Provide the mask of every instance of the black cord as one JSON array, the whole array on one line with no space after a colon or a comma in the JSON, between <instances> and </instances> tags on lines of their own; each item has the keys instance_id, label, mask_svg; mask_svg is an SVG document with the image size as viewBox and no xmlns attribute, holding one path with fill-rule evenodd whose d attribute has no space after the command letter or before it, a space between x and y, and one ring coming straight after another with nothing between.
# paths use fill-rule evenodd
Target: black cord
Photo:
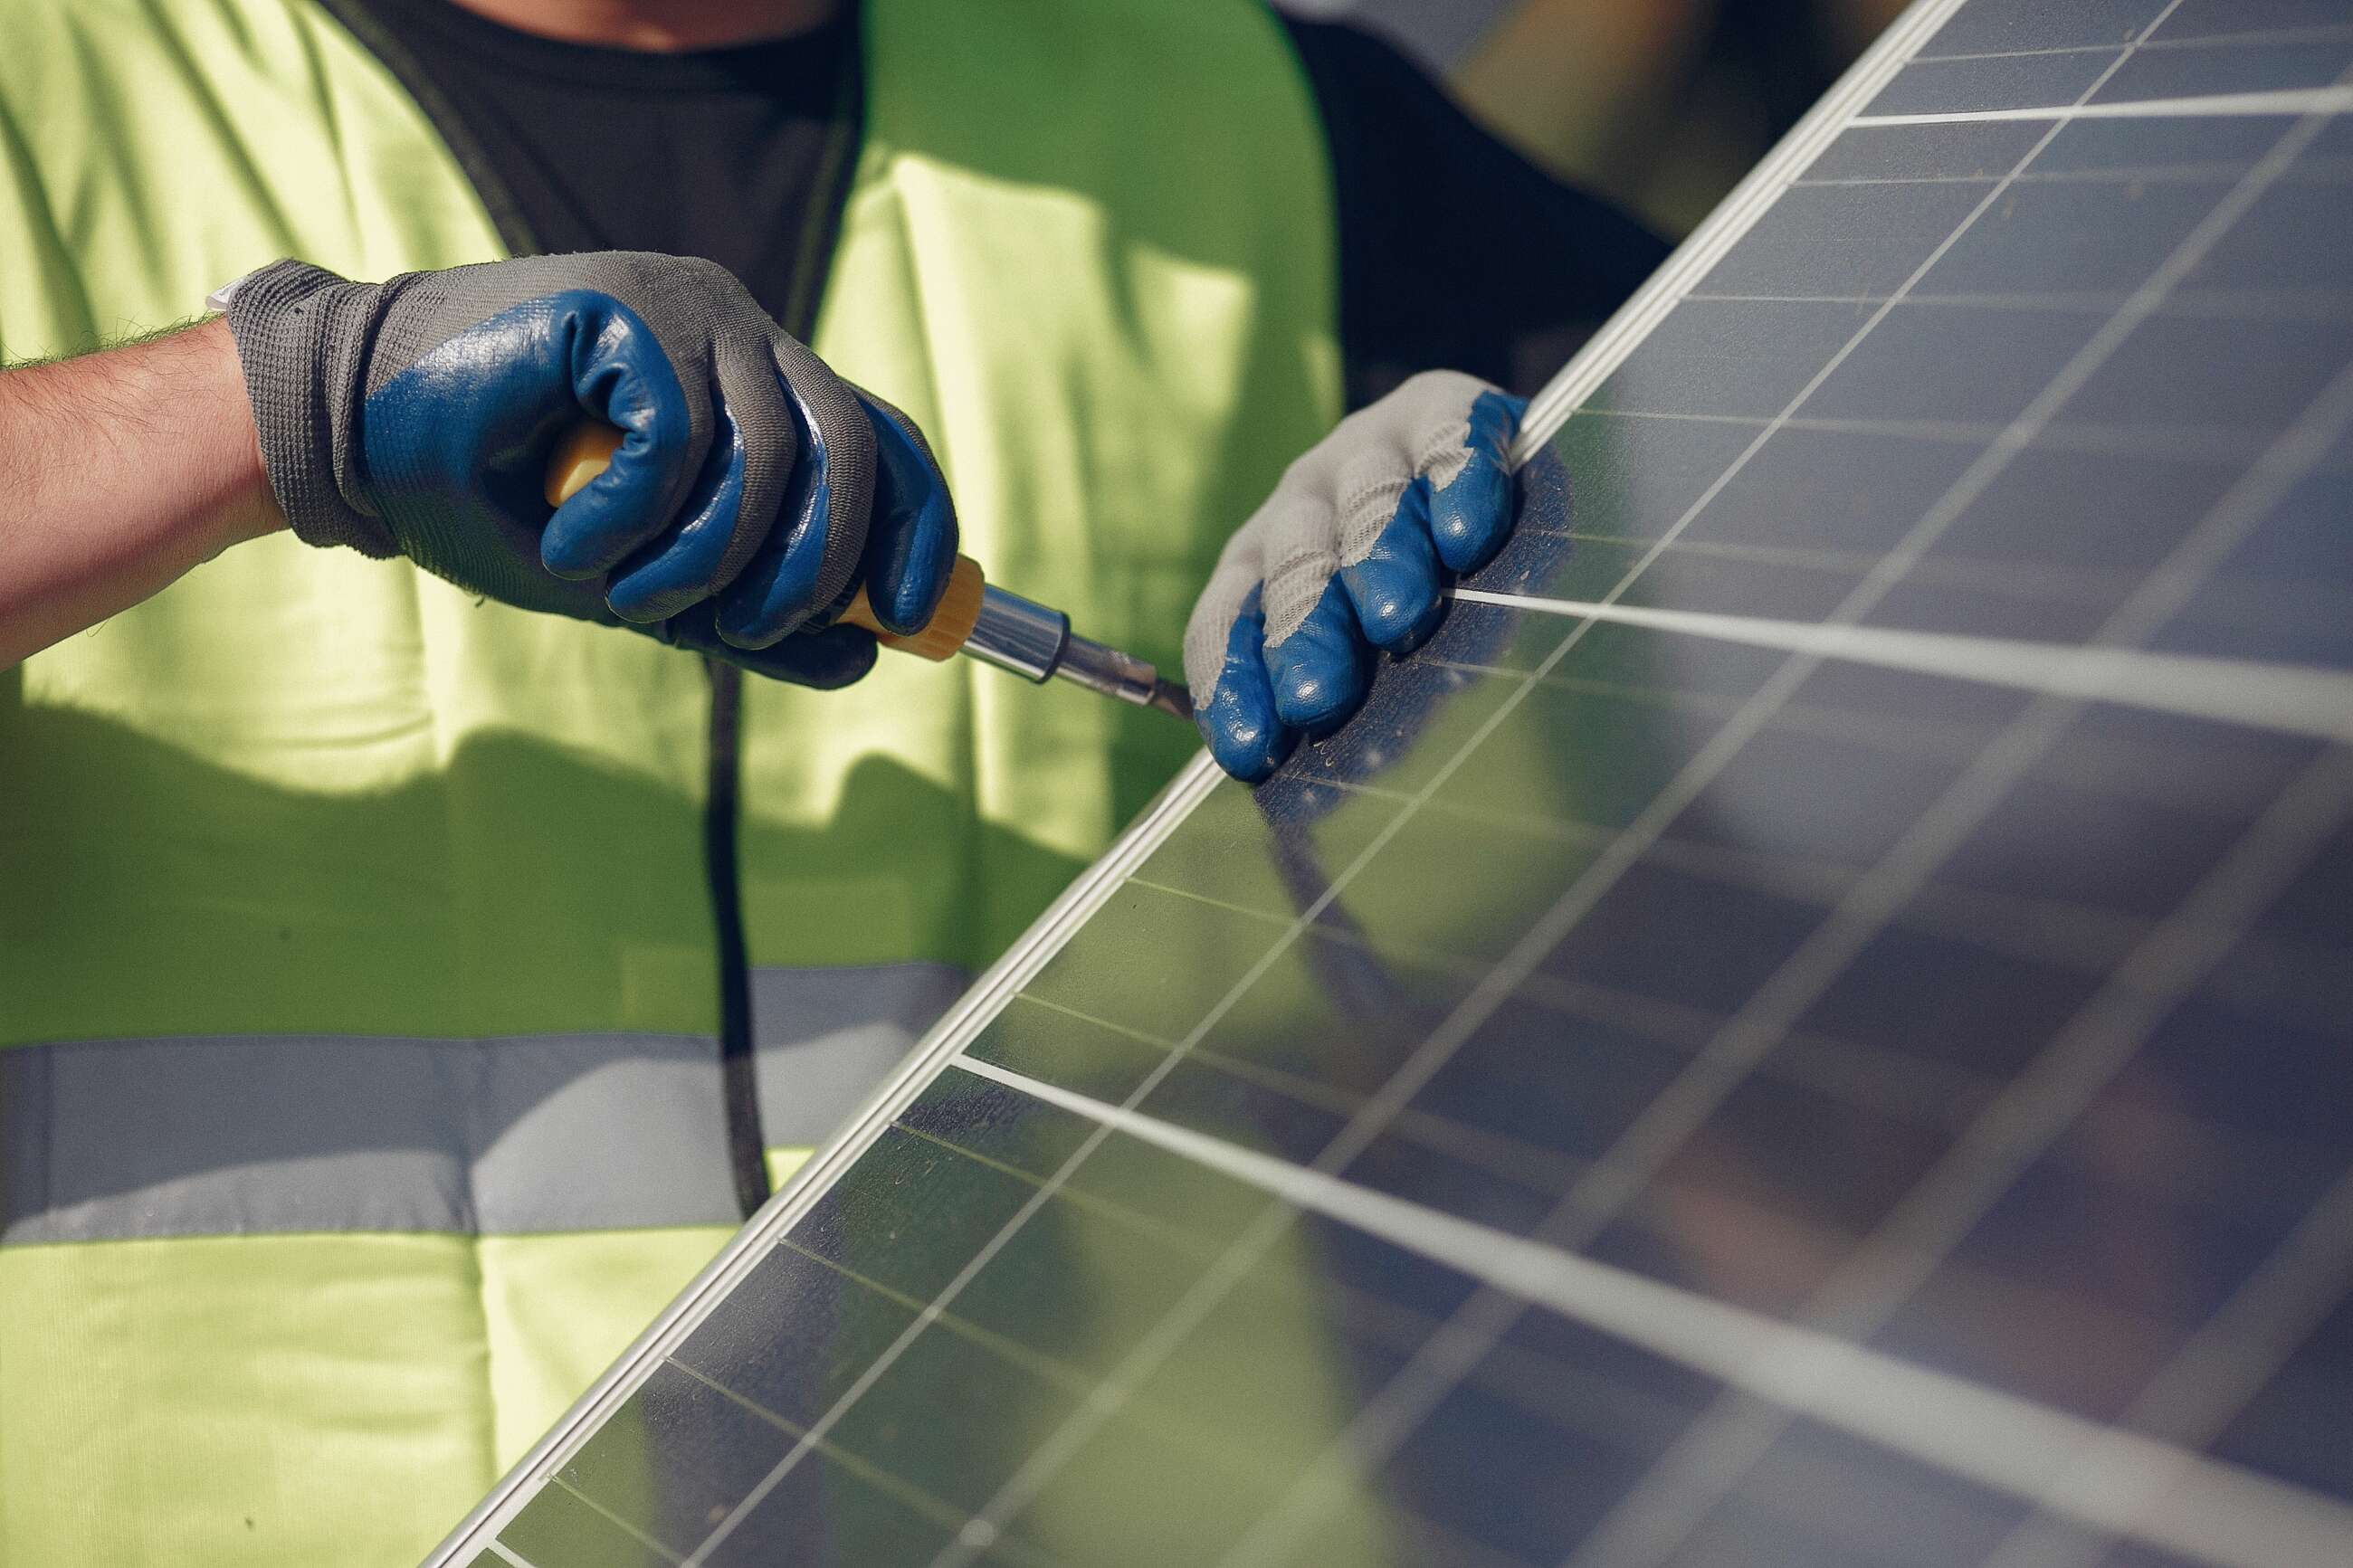
<instances>
[{"instance_id":1,"label":"black cord","mask_svg":"<svg viewBox=\"0 0 2353 1568\"><path fill-rule=\"evenodd\" d=\"M730 663L705 658L712 693L704 827L704 850L717 949L720 989L720 1056L729 1158L740 1210L746 1219L771 1195L758 1107L747 952L742 914L737 849L741 765L740 744L743 670Z\"/></svg>"},{"instance_id":2,"label":"black cord","mask_svg":"<svg viewBox=\"0 0 2353 1568\"><path fill-rule=\"evenodd\" d=\"M733 665L705 659L711 691L703 847L718 963L721 1067L727 1152L739 1207L747 1219L771 1194L758 1103L748 958L741 900L738 858L741 788L742 670ZM364 0L325 0L333 16L396 77L440 136L480 200L510 254L520 257L545 253L492 158L417 58L370 14ZM837 84L818 183L819 196L796 259L780 323L803 342L810 339L843 219L864 130L863 36ZM610 236L596 234L596 248L620 248Z\"/></svg>"}]
</instances>

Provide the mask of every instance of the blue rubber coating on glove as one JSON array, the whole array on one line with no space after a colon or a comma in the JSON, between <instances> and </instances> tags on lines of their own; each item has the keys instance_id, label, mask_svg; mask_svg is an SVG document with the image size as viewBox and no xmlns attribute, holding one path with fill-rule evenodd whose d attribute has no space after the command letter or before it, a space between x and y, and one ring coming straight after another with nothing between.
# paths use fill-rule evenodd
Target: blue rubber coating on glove
<instances>
[{"instance_id":1,"label":"blue rubber coating on glove","mask_svg":"<svg viewBox=\"0 0 2353 1568\"><path fill-rule=\"evenodd\" d=\"M1231 775L1253 784L1270 776L1294 748L1296 733L1279 720L1264 650L1264 617L1258 591L1250 592L1229 632L1222 667L1210 702L1196 712L1196 721L1217 763Z\"/></svg>"},{"instance_id":2,"label":"blue rubber coating on glove","mask_svg":"<svg viewBox=\"0 0 2353 1568\"><path fill-rule=\"evenodd\" d=\"M1399 655L1418 646L1434 630L1442 615L1440 569L1430 534L1429 486L1426 479L1417 479L1402 492L1395 514L1376 538L1371 550L1360 562L1342 569L1339 578L1355 609L1356 622L1372 644Z\"/></svg>"},{"instance_id":3,"label":"blue rubber coating on glove","mask_svg":"<svg viewBox=\"0 0 2353 1568\"><path fill-rule=\"evenodd\" d=\"M576 289L508 309L433 347L366 399L363 417L363 457L371 479L393 492L429 545L412 553L434 567L474 553L436 518L472 518L485 491L524 516L541 506L543 455L561 425L586 412L621 428L624 437L605 472L558 509L539 539L541 563L555 575L573 581L598 574L659 533L667 521L664 507L688 458L689 416L675 373L641 319L609 295ZM551 410L549 388L567 384L578 405Z\"/></svg>"},{"instance_id":4,"label":"blue rubber coating on glove","mask_svg":"<svg viewBox=\"0 0 2353 1568\"><path fill-rule=\"evenodd\" d=\"M779 376L798 434L797 451L785 490L786 509L740 575L718 595L716 624L721 637L738 648L765 649L797 629L819 608L816 595L826 557L833 492L832 455L818 421L797 392Z\"/></svg>"},{"instance_id":5,"label":"blue rubber coating on glove","mask_svg":"<svg viewBox=\"0 0 2353 1568\"><path fill-rule=\"evenodd\" d=\"M1265 655L1277 716L1284 723L1317 735L1341 724L1362 703L1367 686L1369 648L1345 589L1336 578L1327 584L1314 607L1283 641L1267 646Z\"/></svg>"},{"instance_id":6,"label":"blue rubber coating on glove","mask_svg":"<svg viewBox=\"0 0 2353 1568\"><path fill-rule=\"evenodd\" d=\"M715 606L707 601L656 626L642 628L664 642L730 662L756 674L817 689L829 689L849 686L871 669L880 649L874 636L861 628L845 626L827 627L789 637L763 650L745 649L727 642L715 628Z\"/></svg>"},{"instance_id":7,"label":"blue rubber coating on glove","mask_svg":"<svg viewBox=\"0 0 2353 1568\"><path fill-rule=\"evenodd\" d=\"M861 395L860 401L876 432L877 456L872 515L861 574L875 618L889 630L903 634L916 633L931 619L953 572L958 547L958 528L945 480L920 442L892 411Z\"/></svg>"},{"instance_id":8,"label":"blue rubber coating on glove","mask_svg":"<svg viewBox=\"0 0 2353 1568\"><path fill-rule=\"evenodd\" d=\"M539 303L568 319L570 347L568 378L579 407L623 430L623 440L602 474L556 510L541 537L542 563L560 577L586 578L609 570L658 534L668 521L658 505L649 506L632 484L632 467L642 452L665 477L673 479L689 457L691 417L673 367L649 327L628 307L606 293L570 289ZM522 397L543 400L544 382L515 389ZM732 474L734 490L741 491L741 443ZM731 497L723 509L731 527L734 510Z\"/></svg>"},{"instance_id":9,"label":"blue rubber coating on glove","mask_svg":"<svg viewBox=\"0 0 2353 1568\"><path fill-rule=\"evenodd\" d=\"M706 598L721 577L734 537L744 489L745 450L740 426L723 405L714 411L718 433L679 512L675 529L626 561L607 586L607 605L624 620L639 624L661 621ZM588 490L583 489L554 514L557 519Z\"/></svg>"},{"instance_id":10,"label":"blue rubber coating on glove","mask_svg":"<svg viewBox=\"0 0 2353 1568\"><path fill-rule=\"evenodd\" d=\"M1509 449L1526 405L1525 400L1493 392L1482 394L1474 402L1469 416L1468 463L1447 486L1432 494L1430 505L1430 531L1440 559L1452 573L1467 573L1484 563L1499 550L1508 534L1513 518L1513 477L1508 465Z\"/></svg>"}]
</instances>

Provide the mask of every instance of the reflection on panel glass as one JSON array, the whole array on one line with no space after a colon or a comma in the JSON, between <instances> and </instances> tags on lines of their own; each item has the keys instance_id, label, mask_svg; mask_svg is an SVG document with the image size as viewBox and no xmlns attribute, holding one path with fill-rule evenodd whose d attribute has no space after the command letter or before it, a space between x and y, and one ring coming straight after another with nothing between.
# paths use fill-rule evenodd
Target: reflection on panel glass
<instances>
[{"instance_id":1,"label":"reflection on panel glass","mask_svg":"<svg viewBox=\"0 0 2353 1568\"><path fill-rule=\"evenodd\" d=\"M503 1561L537 1568L667 1563L1015 1564L2058 1564L2353 1561L2353 931L2347 520L2353 517L2353 142L2328 114L1926 120L1915 116L2311 86L2353 64L2341 25L2251 39L2199 4L1966 5L1662 317L1526 467L1520 532L1419 655L1385 669L1363 715L1258 791L1210 790L799 1219L501 1525ZM1978 653L2025 643L2198 656L2183 678L2261 683L2292 662L2320 704L2310 722L2240 722L2173 707L2161 686L2116 702L2034 673L1980 679ZM1943 636L1940 665L1757 641L1758 623Z\"/></svg>"}]
</instances>

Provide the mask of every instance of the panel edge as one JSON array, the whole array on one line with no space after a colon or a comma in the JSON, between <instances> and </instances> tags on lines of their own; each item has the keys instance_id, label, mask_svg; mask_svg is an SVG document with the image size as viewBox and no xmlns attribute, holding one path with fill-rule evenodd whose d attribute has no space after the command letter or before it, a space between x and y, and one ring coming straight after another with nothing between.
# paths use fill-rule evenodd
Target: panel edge
<instances>
[{"instance_id":1,"label":"panel edge","mask_svg":"<svg viewBox=\"0 0 2353 1568\"><path fill-rule=\"evenodd\" d=\"M845 1123L841 1131L787 1181L428 1555L421 1568L455 1568L486 1548L570 1456L638 1388L659 1363L731 1295L734 1287L881 1135L898 1113L940 1074L1125 880L1127 874L1180 826L1223 776L1205 749L1170 781L1098 861L1080 876L932 1027L906 1059Z\"/></svg>"}]
</instances>

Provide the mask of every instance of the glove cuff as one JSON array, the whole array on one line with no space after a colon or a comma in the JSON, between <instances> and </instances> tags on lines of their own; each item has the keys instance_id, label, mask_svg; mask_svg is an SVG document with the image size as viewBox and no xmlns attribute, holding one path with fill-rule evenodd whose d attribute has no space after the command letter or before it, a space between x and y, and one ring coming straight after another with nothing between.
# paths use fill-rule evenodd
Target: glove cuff
<instances>
[{"instance_id":1,"label":"glove cuff","mask_svg":"<svg viewBox=\"0 0 2353 1568\"><path fill-rule=\"evenodd\" d=\"M401 552L383 521L355 503L360 457L358 426L363 370L383 305L384 289L348 281L323 268L290 259L275 262L238 280L226 312L237 348L269 483L296 537L315 547L348 546L372 557L389 557Z\"/></svg>"}]
</instances>

